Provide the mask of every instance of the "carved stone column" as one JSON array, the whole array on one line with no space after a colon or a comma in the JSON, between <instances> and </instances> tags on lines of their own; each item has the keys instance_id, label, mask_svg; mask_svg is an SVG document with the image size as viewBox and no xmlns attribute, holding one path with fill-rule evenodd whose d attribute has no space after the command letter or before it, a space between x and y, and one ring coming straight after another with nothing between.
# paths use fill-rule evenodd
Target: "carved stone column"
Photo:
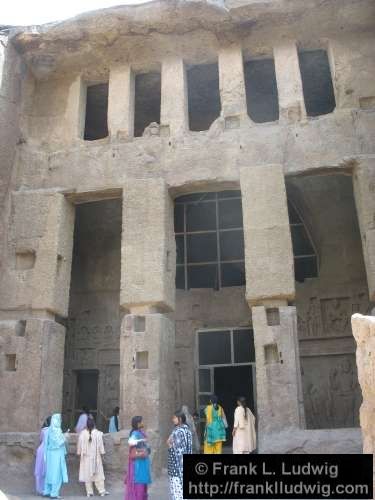
<instances>
[{"instance_id":1,"label":"carved stone column","mask_svg":"<svg viewBox=\"0 0 375 500\"><path fill-rule=\"evenodd\" d=\"M131 313L123 319L120 348L120 401L123 424L128 429L132 415L139 414L143 416L155 450L163 447L168 434L170 418L174 410L174 345L175 337L174 322L163 313L173 311L175 302L175 245L173 225L173 204L164 181L156 179L131 180L123 189L123 218L121 283L120 302L122 307ZM153 468L156 473L160 473L165 457L159 453L153 457Z\"/></svg>"},{"instance_id":2,"label":"carved stone column","mask_svg":"<svg viewBox=\"0 0 375 500\"><path fill-rule=\"evenodd\" d=\"M279 110L280 120L284 120L288 122L295 122L306 118L306 112L303 93L302 83L299 64L297 48L295 41L285 41L274 48L274 57L279 103Z\"/></svg>"},{"instance_id":3,"label":"carved stone column","mask_svg":"<svg viewBox=\"0 0 375 500\"><path fill-rule=\"evenodd\" d=\"M260 450L267 448L267 440L273 432L300 428L304 426L304 417L296 317L296 307L287 305L289 300L293 300L295 295L293 256L289 223L285 185L282 167L278 165L242 168L240 174L243 210L245 250L246 288L246 298L252 310L256 361L258 425Z\"/></svg>"},{"instance_id":4,"label":"carved stone column","mask_svg":"<svg viewBox=\"0 0 375 500\"><path fill-rule=\"evenodd\" d=\"M246 95L242 51L241 46L237 44L232 45L220 48L218 61L219 67L220 91L222 114L227 122L233 126L236 122L240 123L240 118L247 115Z\"/></svg>"},{"instance_id":5,"label":"carved stone column","mask_svg":"<svg viewBox=\"0 0 375 500\"><path fill-rule=\"evenodd\" d=\"M375 300L375 158L363 158L355 168L353 176L353 187L362 242L363 252L366 270L370 302Z\"/></svg>"},{"instance_id":6,"label":"carved stone column","mask_svg":"<svg viewBox=\"0 0 375 500\"><path fill-rule=\"evenodd\" d=\"M13 195L13 204L14 222L10 239L12 256L14 267L8 267L1 277L0 290L0 308L7 311L15 311L15 318L25 318L4 321L0 321L0 396L2 408L6 408L3 424L8 430L27 431L34 431L48 414L61 410L64 355L65 327L53 321L55 315L66 317L68 313L68 308L74 225L74 208L60 193L22 192Z\"/></svg>"},{"instance_id":7,"label":"carved stone column","mask_svg":"<svg viewBox=\"0 0 375 500\"><path fill-rule=\"evenodd\" d=\"M175 57L170 57L162 61L161 90L161 126L169 128L170 135L176 135L180 133L184 133L188 127L188 110L187 89L186 74L184 62L181 58Z\"/></svg>"},{"instance_id":8,"label":"carved stone column","mask_svg":"<svg viewBox=\"0 0 375 500\"><path fill-rule=\"evenodd\" d=\"M110 68L108 103L108 127L111 138L122 137L120 138L133 137L134 133L134 102L135 98L134 75L129 65L117 65Z\"/></svg>"}]
</instances>

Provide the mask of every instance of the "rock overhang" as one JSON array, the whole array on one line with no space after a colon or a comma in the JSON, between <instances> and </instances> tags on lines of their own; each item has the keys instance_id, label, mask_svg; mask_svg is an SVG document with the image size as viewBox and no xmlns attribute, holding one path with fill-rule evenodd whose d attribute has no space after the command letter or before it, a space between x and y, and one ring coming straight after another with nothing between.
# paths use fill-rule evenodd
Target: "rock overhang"
<instances>
[{"instance_id":1,"label":"rock overhang","mask_svg":"<svg viewBox=\"0 0 375 500\"><path fill-rule=\"evenodd\" d=\"M339 25L341 31L372 29L375 16L375 4L370 0L274 0L155 0L135 5L123 5L87 12L67 20L35 26L13 28L10 33L13 44L26 62L36 78L57 77L67 71L79 72L84 60L86 67L102 65L104 74L109 64L127 62L141 53L145 55L145 59L157 59L158 52L166 55L176 53L184 57L192 50L197 52L197 62L205 62L203 52L207 51L207 60L215 57L217 45L236 43L257 33L267 32L267 36L282 39L288 36L298 36L298 31L306 38L313 40L335 31ZM202 40L195 48L193 39Z\"/></svg>"}]
</instances>

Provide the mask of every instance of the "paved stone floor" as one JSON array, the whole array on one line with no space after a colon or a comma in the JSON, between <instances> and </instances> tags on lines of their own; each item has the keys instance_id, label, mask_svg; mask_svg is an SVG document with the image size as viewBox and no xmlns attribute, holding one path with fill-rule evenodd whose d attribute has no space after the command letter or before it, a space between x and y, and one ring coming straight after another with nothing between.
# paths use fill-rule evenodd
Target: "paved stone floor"
<instances>
[{"instance_id":1,"label":"paved stone floor","mask_svg":"<svg viewBox=\"0 0 375 500\"><path fill-rule=\"evenodd\" d=\"M152 485L149 492L149 500L169 500L167 476L162 476L161 478L156 480ZM0 500L42 500L44 497L35 495L17 494L17 488L13 487L9 489L5 486L1 484L0 491ZM63 488L61 493L63 498L71 500L80 500L87 498L84 492L84 487L82 487L82 494L78 494L77 490L74 492L64 492ZM124 500L124 492L117 486L114 491L107 487L111 491L110 495L104 497L109 500ZM5 499L1 498L1 491L6 495ZM93 499L100 498L99 496L95 495Z\"/></svg>"}]
</instances>

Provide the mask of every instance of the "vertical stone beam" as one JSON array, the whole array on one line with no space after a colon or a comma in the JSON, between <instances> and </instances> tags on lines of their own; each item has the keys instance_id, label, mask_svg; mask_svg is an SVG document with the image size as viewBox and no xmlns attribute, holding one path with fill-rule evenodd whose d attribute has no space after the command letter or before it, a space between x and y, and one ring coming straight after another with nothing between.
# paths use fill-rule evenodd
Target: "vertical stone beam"
<instances>
[{"instance_id":1,"label":"vertical stone beam","mask_svg":"<svg viewBox=\"0 0 375 500\"><path fill-rule=\"evenodd\" d=\"M285 41L274 48L274 54L275 68L278 92L280 120L284 120L288 122L295 122L306 118L306 114L300 70L296 43L293 41Z\"/></svg>"},{"instance_id":2,"label":"vertical stone beam","mask_svg":"<svg viewBox=\"0 0 375 500\"><path fill-rule=\"evenodd\" d=\"M224 118L236 116L242 116L247 114L246 95L243 63L242 50L240 45L234 44L226 47L222 47L219 51L219 56L218 60L219 68L220 91L222 114Z\"/></svg>"},{"instance_id":3,"label":"vertical stone beam","mask_svg":"<svg viewBox=\"0 0 375 500\"><path fill-rule=\"evenodd\" d=\"M13 194L14 217L11 238L14 267L1 276L0 297L1 308L18 311L17 317L23 314L24 320L0 321L0 389L1 411L4 405L7 417L3 423L7 430L31 431L40 426L43 419L49 414L61 410L64 355L65 327L52 320L30 318L32 315L39 318L53 317L54 315L67 316L68 308L72 255L74 220L74 207L59 193L26 191Z\"/></svg>"},{"instance_id":4,"label":"vertical stone beam","mask_svg":"<svg viewBox=\"0 0 375 500\"><path fill-rule=\"evenodd\" d=\"M65 318L68 314L70 281L71 273L75 211L73 205L67 201L63 195L57 193L49 198L49 207L44 234L39 243L33 275L32 284L33 295L32 300L32 309L47 310L55 314L59 314Z\"/></svg>"},{"instance_id":5,"label":"vertical stone beam","mask_svg":"<svg viewBox=\"0 0 375 500\"><path fill-rule=\"evenodd\" d=\"M355 168L353 178L353 186L359 224L361 235L364 260L366 269L370 300L375 302L375 158L361 159L360 164Z\"/></svg>"},{"instance_id":6,"label":"vertical stone beam","mask_svg":"<svg viewBox=\"0 0 375 500\"><path fill-rule=\"evenodd\" d=\"M296 321L296 307L287 305L289 300L293 300L295 293L293 255L287 207L287 202L283 171L281 165L266 165L268 166L242 168L240 174L244 227L246 282L246 297L252 311L255 344L257 379L257 401L260 442L260 451L267 448L267 439L271 433L304 426L302 391Z\"/></svg>"},{"instance_id":7,"label":"vertical stone beam","mask_svg":"<svg viewBox=\"0 0 375 500\"><path fill-rule=\"evenodd\" d=\"M176 256L173 223L173 204L164 181L156 178L130 181L123 189L123 217L120 303L122 307L130 312L124 319L122 325L120 355L120 402L123 425L129 428L131 416L141 413L144 418L154 445L154 450L163 445L168 434L169 421L174 405L174 346L175 340L174 322L162 313L174 310L175 298L175 262ZM153 457L153 468L156 473L160 473L164 458L158 454Z\"/></svg>"},{"instance_id":8,"label":"vertical stone beam","mask_svg":"<svg viewBox=\"0 0 375 500\"><path fill-rule=\"evenodd\" d=\"M123 189L123 216L121 262L121 279L120 304L122 308L133 311L140 308L151 309L164 312L173 311L175 303L175 271L176 253L173 222L173 204L164 181L160 179L132 179ZM147 232L143 229L147 227Z\"/></svg>"},{"instance_id":9,"label":"vertical stone beam","mask_svg":"<svg viewBox=\"0 0 375 500\"><path fill-rule=\"evenodd\" d=\"M360 423L362 431L363 441L363 453L375 454L375 352L375 318L358 314L354 314L351 319L353 334L357 344L356 357L358 377L362 392L363 400L360 410ZM375 488L375 465L374 463L373 478Z\"/></svg>"},{"instance_id":10,"label":"vertical stone beam","mask_svg":"<svg viewBox=\"0 0 375 500\"><path fill-rule=\"evenodd\" d=\"M135 81L133 72L129 64L110 67L108 104L108 127L111 138L119 137L124 138L129 137L133 137L134 133L134 117Z\"/></svg>"},{"instance_id":11,"label":"vertical stone beam","mask_svg":"<svg viewBox=\"0 0 375 500\"><path fill-rule=\"evenodd\" d=\"M285 303L289 300L293 300L295 295L294 262L288 214L286 192L282 165L268 165L242 168L240 172L244 228L246 280L246 298L251 306L274 300Z\"/></svg>"},{"instance_id":12,"label":"vertical stone beam","mask_svg":"<svg viewBox=\"0 0 375 500\"><path fill-rule=\"evenodd\" d=\"M183 133L187 130L188 124L188 110L187 91L186 72L183 59L176 57L169 57L162 62L161 85L161 127L169 127L169 131L171 135L175 135Z\"/></svg>"},{"instance_id":13,"label":"vertical stone beam","mask_svg":"<svg viewBox=\"0 0 375 500\"><path fill-rule=\"evenodd\" d=\"M120 347L121 379L120 386L121 416L126 429L128 428L132 417L136 415L142 415L152 443L152 448L155 453L152 458L154 472L160 473L164 462L164 456L159 452L165 445L165 441L170 430L170 420L174 410L174 365L175 331L174 322L161 313L141 315L126 315L122 325Z\"/></svg>"},{"instance_id":14,"label":"vertical stone beam","mask_svg":"<svg viewBox=\"0 0 375 500\"><path fill-rule=\"evenodd\" d=\"M86 98L86 88L82 80L81 75L77 75L69 87L67 104L64 118L66 135L68 140L73 141L83 138L85 120Z\"/></svg>"}]
</instances>

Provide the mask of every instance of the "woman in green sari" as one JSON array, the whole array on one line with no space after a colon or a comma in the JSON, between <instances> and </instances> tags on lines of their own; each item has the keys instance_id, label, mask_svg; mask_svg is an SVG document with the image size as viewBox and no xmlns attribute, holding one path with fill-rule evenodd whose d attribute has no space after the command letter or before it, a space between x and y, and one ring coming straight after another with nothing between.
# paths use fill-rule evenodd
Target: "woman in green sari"
<instances>
[{"instance_id":1,"label":"woman in green sari","mask_svg":"<svg viewBox=\"0 0 375 500\"><path fill-rule=\"evenodd\" d=\"M204 454L222 454L222 443L226 441L226 428L227 426L225 414L223 408L218 403L218 399L214 394L210 399L210 404L205 408L206 424L204 440Z\"/></svg>"}]
</instances>

